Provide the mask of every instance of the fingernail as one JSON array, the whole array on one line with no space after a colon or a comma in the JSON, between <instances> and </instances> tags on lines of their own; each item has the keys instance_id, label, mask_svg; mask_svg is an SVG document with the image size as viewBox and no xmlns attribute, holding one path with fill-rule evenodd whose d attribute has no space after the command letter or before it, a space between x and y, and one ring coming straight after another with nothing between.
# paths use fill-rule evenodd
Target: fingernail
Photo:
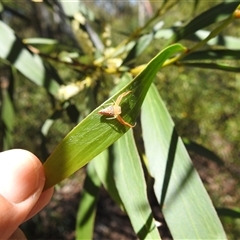
<instances>
[{"instance_id":1,"label":"fingernail","mask_svg":"<svg viewBox=\"0 0 240 240\"><path fill-rule=\"evenodd\" d=\"M41 172L41 165L36 160L34 155L29 152L22 150L11 150L1 153L0 154L0 194L6 199L10 202L15 203L20 203L28 198L32 195L39 195L39 188L41 188L44 182L44 175L42 170ZM18 151L18 154L15 152Z\"/></svg>"}]
</instances>

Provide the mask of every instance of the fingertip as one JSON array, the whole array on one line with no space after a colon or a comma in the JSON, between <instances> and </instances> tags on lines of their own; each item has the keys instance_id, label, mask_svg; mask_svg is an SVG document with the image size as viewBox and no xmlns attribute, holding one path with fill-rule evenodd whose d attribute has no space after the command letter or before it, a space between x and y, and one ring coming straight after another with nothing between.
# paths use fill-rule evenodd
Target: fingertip
<instances>
[{"instance_id":1,"label":"fingertip","mask_svg":"<svg viewBox=\"0 0 240 240\"><path fill-rule=\"evenodd\" d=\"M41 163L39 159L35 155L28 151L19 149L13 149L15 150L10 150L0 153L0 194L4 197L10 202L14 203L18 203L23 201L36 192L38 194L40 194L44 184L45 178L43 168Z\"/></svg>"},{"instance_id":2,"label":"fingertip","mask_svg":"<svg viewBox=\"0 0 240 240\"><path fill-rule=\"evenodd\" d=\"M11 235L23 221L32 209L38 200L42 192L45 181L44 171L41 163L39 159L33 154L25 150L16 149L14 150L10 150L0 153L0 223L0 239L8 239Z\"/></svg>"}]
</instances>

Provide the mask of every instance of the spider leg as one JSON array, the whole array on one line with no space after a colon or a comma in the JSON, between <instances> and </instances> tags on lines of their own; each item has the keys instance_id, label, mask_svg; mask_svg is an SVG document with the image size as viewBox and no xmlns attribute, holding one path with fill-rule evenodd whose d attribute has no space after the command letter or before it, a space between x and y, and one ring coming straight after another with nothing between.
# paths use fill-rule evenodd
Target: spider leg
<instances>
[{"instance_id":1,"label":"spider leg","mask_svg":"<svg viewBox=\"0 0 240 240\"><path fill-rule=\"evenodd\" d=\"M123 97L127 95L131 92L133 91L128 91L126 92L125 92L118 96L117 101L116 99L115 105L119 106L121 101Z\"/></svg>"},{"instance_id":2,"label":"spider leg","mask_svg":"<svg viewBox=\"0 0 240 240\"><path fill-rule=\"evenodd\" d=\"M131 128L135 127L136 126L136 122L134 125L132 125L127 122L119 115L115 117L117 118L117 120L122 124Z\"/></svg>"}]
</instances>

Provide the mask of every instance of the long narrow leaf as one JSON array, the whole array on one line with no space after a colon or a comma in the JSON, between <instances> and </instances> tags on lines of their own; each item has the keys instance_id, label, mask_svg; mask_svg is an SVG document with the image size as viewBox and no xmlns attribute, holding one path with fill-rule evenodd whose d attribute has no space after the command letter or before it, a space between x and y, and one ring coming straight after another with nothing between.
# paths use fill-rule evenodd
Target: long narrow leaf
<instances>
[{"instance_id":1,"label":"long narrow leaf","mask_svg":"<svg viewBox=\"0 0 240 240\"><path fill-rule=\"evenodd\" d=\"M219 49L217 50L211 50L197 51L189 54L184 57L181 61L188 61L205 60L239 60L240 58L240 50L233 50L223 49Z\"/></svg>"},{"instance_id":2,"label":"long narrow leaf","mask_svg":"<svg viewBox=\"0 0 240 240\"><path fill-rule=\"evenodd\" d=\"M85 179L84 188L82 192L81 202L80 203L77 215L76 228L76 239L93 239L93 234L94 226L96 211L96 207L99 191L100 185L101 187L101 182L97 176L93 165L89 164L87 168L87 175Z\"/></svg>"},{"instance_id":3,"label":"long narrow leaf","mask_svg":"<svg viewBox=\"0 0 240 240\"><path fill-rule=\"evenodd\" d=\"M236 67L222 64L216 63L207 63L197 62L195 63L185 62L180 63L185 66L198 68L211 69L211 70L213 69L225 71L230 72L240 72L240 67Z\"/></svg>"},{"instance_id":4,"label":"long narrow leaf","mask_svg":"<svg viewBox=\"0 0 240 240\"><path fill-rule=\"evenodd\" d=\"M38 85L44 87L50 94L56 95L58 90L59 86L58 82L54 79L50 73L45 67L41 59L38 55L31 54L25 47L19 38L17 38L13 31L4 23L0 20L0 58L6 59L8 61L13 65L24 75L29 79Z\"/></svg>"},{"instance_id":5,"label":"long narrow leaf","mask_svg":"<svg viewBox=\"0 0 240 240\"><path fill-rule=\"evenodd\" d=\"M150 44L153 39L154 35L153 33L149 33L149 34L144 35L140 37L136 42L136 40L132 41L135 42L135 43L133 47L129 52L125 59L124 58L123 64L127 63L129 61L135 60Z\"/></svg>"},{"instance_id":6,"label":"long narrow leaf","mask_svg":"<svg viewBox=\"0 0 240 240\"><path fill-rule=\"evenodd\" d=\"M233 13L233 12L239 4L239 2L231 1L227 2L221 3L213 7L202 13L198 16L195 18L185 26L179 29L173 36L171 40L171 42L176 42L182 39L187 37L195 32L200 29L202 29L214 23L220 22L221 21L225 19L231 14Z\"/></svg>"},{"instance_id":7,"label":"long narrow leaf","mask_svg":"<svg viewBox=\"0 0 240 240\"><path fill-rule=\"evenodd\" d=\"M237 218L240 219L240 209L236 209L224 208L218 208L216 209L219 215L223 217Z\"/></svg>"},{"instance_id":8,"label":"long narrow leaf","mask_svg":"<svg viewBox=\"0 0 240 240\"><path fill-rule=\"evenodd\" d=\"M155 193L169 228L174 239L226 239L225 233L210 199L199 177L193 166L181 139L177 135L173 122L156 88L152 86L147 95L143 105L141 118L143 126L143 137L151 175L155 179L154 188Z\"/></svg>"},{"instance_id":9,"label":"long narrow leaf","mask_svg":"<svg viewBox=\"0 0 240 240\"><path fill-rule=\"evenodd\" d=\"M3 127L3 134L0 140L3 143L2 146L0 146L4 150L10 149L13 145L13 135L14 121L14 117L15 113L12 100L7 89L2 89L2 102L0 110L0 119L1 117L0 124L2 121Z\"/></svg>"},{"instance_id":10,"label":"long narrow leaf","mask_svg":"<svg viewBox=\"0 0 240 240\"><path fill-rule=\"evenodd\" d=\"M236 37L225 35L218 35L218 36L211 38L207 43L207 45L214 46L223 46L227 48L228 49L235 49L239 50L240 48L240 39ZM192 41L199 42L205 39L209 36L210 32L211 31L203 30L198 30L191 35L189 36L184 36L184 39L187 39ZM154 38L158 39L160 38L164 39L168 39L174 34L174 30L172 29L160 29L155 33Z\"/></svg>"},{"instance_id":11,"label":"long narrow leaf","mask_svg":"<svg viewBox=\"0 0 240 240\"><path fill-rule=\"evenodd\" d=\"M147 196L146 185L142 167L135 144L132 130L127 133L114 144L114 157L115 155L113 166L116 185L117 188L125 209L129 217L135 231L140 239L160 239L160 237L153 218L150 205L149 204Z\"/></svg>"},{"instance_id":12,"label":"long narrow leaf","mask_svg":"<svg viewBox=\"0 0 240 240\"><path fill-rule=\"evenodd\" d=\"M178 52L185 50L183 46L179 44L175 44L168 47L158 54L136 78L125 87L91 113L79 124L62 140L44 164L46 178L45 189L46 189L52 186L69 176L83 166L108 147L125 133L129 128L124 126L114 119L112 120L108 120L103 116L98 115L98 111L108 104L113 102L118 95L128 90L132 90L132 93L125 97L121 103L122 111L122 117L127 121L133 124L139 113L142 103L149 88L156 74L161 66L169 57Z\"/></svg>"},{"instance_id":13,"label":"long narrow leaf","mask_svg":"<svg viewBox=\"0 0 240 240\"><path fill-rule=\"evenodd\" d=\"M102 184L109 194L114 201L121 207L122 207L122 202L117 189L116 186L113 173L112 163L112 159L110 159L108 154L108 150L104 150L104 151L92 160L89 164L93 164L96 172Z\"/></svg>"},{"instance_id":14,"label":"long narrow leaf","mask_svg":"<svg viewBox=\"0 0 240 240\"><path fill-rule=\"evenodd\" d=\"M44 38L25 38L27 39L23 39L24 44L39 44L50 45L57 44L58 42L58 41L54 39Z\"/></svg>"},{"instance_id":15,"label":"long narrow leaf","mask_svg":"<svg viewBox=\"0 0 240 240\"><path fill-rule=\"evenodd\" d=\"M225 35L218 35L218 36L211 38L207 43L208 45L215 46L223 46L227 48L228 49L240 49L240 39L236 37ZM210 31L203 30L199 30L192 35L185 38L194 41L201 41L207 38L210 33Z\"/></svg>"}]
</instances>

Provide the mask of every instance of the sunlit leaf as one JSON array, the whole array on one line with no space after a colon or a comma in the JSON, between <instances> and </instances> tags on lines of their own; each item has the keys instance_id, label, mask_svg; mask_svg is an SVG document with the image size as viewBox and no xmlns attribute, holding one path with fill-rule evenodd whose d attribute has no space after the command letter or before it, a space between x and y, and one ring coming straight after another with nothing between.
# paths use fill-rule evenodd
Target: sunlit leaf
<instances>
[{"instance_id":1,"label":"sunlit leaf","mask_svg":"<svg viewBox=\"0 0 240 240\"><path fill-rule=\"evenodd\" d=\"M210 199L194 167L181 139L177 134L172 120L156 88L152 86L149 91L143 104L141 117L143 128L143 138L151 176L154 178L154 189L157 200L161 207L165 219L174 239L226 239L225 233Z\"/></svg>"},{"instance_id":2,"label":"sunlit leaf","mask_svg":"<svg viewBox=\"0 0 240 240\"><path fill-rule=\"evenodd\" d=\"M207 43L207 45L214 46L223 46L227 48L228 49L240 49L240 39L236 37L225 35L219 35L215 37L210 39ZM187 39L195 42L199 42L207 38L210 33L210 31L204 30L199 30L189 36L185 36L184 39ZM173 35L176 30L172 29L161 29L157 31L154 36L157 39L161 38L164 39L168 39ZM179 29L179 28L180 27L176 28Z\"/></svg>"},{"instance_id":3,"label":"sunlit leaf","mask_svg":"<svg viewBox=\"0 0 240 240\"><path fill-rule=\"evenodd\" d=\"M176 42L182 39L183 39L197 31L197 30L202 29L214 23L216 23L222 21L227 18L230 14L232 14L239 4L239 2L231 1L226 1L215 6L202 13L198 16L196 17L192 20L185 26L176 31L176 32L172 37L170 42Z\"/></svg>"},{"instance_id":4,"label":"sunlit leaf","mask_svg":"<svg viewBox=\"0 0 240 240\"><path fill-rule=\"evenodd\" d=\"M213 46L223 46L227 48L228 49L240 49L240 39L236 37L225 35L219 35L215 37L210 39L207 43L208 45ZM206 38L210 33L209 31L205 30L199 30L192 35L185 38L194 41L201 41Z\"/></svg>"},{"instance_id":5,"label":"sunlit leaf","mask_svg":"<svg viewBox=\"0 0 240 240\"><path fill-rule=\"evenodd\" d=\"M77 214L76 229L76 239L83 239L81 240L89 239L93 239L93 234L94 226L96 211L96 206L101 183L94 169L93 165L89 164L87 168L87 174L85 180L84 186L79 207Z\"/></svg>"},{"instance_id":6,"label":"sunlit leaf","mask_svg":"<svg viewBox=\"0 0 240 240\"><path fill-rule=\"evenodd\" d=\"M143 171L141 163L135 143L132 130L127 133L114 144L114 162L113 164L114 178L121 200L122 198L123 205L129 217L133 227L139 238L140 239L160 239L160 237L153 218L151 208L148 201L147 194L146 185Z\"/></svg>"},{"instance_id":7,"label":"sunlit leaf","mask_svg":"<svg viewBox=\"0 0 240 240\"><path fill-rule=\"evenodd\" d=\"M12 64L18 70L29 79L38 85L43 87L49 92L54 95L56 95L59 87L58 78L57 80L53 78L49 68L48 71L39 56L31 53L21 41L7 25L0 20L0 57L6 60Z\"/></svg>"},{"instance_id":8,"label":"sunlit leaf","mask_svg":"<svg viewBox=\"0 0 240 240\"><path fill-rule=\"evenodd\" d=\"M58 42L58 41L54 39L42 38L25 38L24 40L23 38L23 43L26 44L42 44L47 45L45 44L49 45L48 44L50 45L59 43Z\"/></svg>"},{"instance_id":9,"label":"sunlit leaf","mask_svg":"<svg viewBox=\"0 0 240 240\"><path fill-rule=\"evenodd\" d=\"M121 207L122 207L122 202L115 184L114 176L113 172L112 163L113 159L110 159L108 152L108 150L104 150L104 151L94 158L89 164L93 164L96 172L102 184L109 194L114 201Z\"/></svg>"},{"instance_id":10,"label":"sunlit leaf","mask_svg":"<svg viewBox=\"0 0 240 240\"><path fill-rule=\"evenodd\" d=\"M154 35L151 33L144 35L139 38L138 40L134 41L135 43L134 47L131 50L127 56L124 60L124 63L132 60L137 58L150 44L153 39Z\"/></svg>"},{"instance_id":11,"label":"sunlit leaf","mask_svg":"<svg viewBox=\"0 0 240 240\"><path fill-rule=\"evenodd\" d=\"M125 133L129 128L124 126L115 119L111 120L107 120L104 116L99 116L98 111L108 104L113 102L122 93L128 90L132 90L132 93L126 96L121 103L123 119L133 125L140 111L141 106L150 85L159 69L166 60L175 53L186 49L180 44L176 44L168 47L161 52L154 58L149 63L145 69L131 82L112 97L92 112L63 139L55 149L44 164L46 178L45 189L46 189L52 186L69 176L83 166L108 147Z\"/></svg>"}]
</instances>

